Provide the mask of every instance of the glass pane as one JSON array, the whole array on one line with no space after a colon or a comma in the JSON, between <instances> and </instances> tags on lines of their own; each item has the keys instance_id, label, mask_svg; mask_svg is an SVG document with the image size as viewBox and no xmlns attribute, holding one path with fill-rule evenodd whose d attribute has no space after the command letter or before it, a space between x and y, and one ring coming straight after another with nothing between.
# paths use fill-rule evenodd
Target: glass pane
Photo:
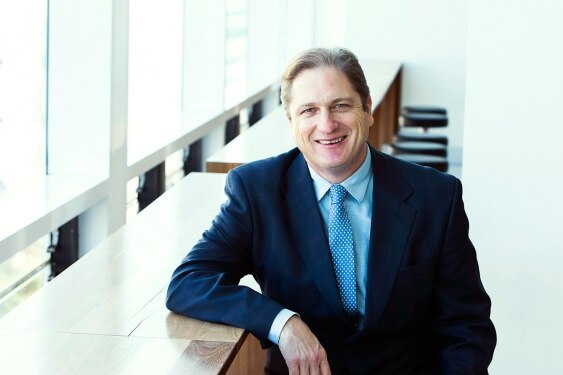
<instances>
[{"instance_id":1,"label":"glass pane","mask_svg":"<svg viewBox=\"0 0 563 375\"><path fill-rule=\"evenodd\" d=\"M247 14L247 0L228 0L226 18L227 23L225 47L225 99L226 107L243 97L246 93L247 51L248 51L247 42L247 27L248 23Z\"/></svg>"},{"instance_id":2,"label":"glass pane","mask_svg":"<svg viewBox=\"0 0 563 375\"><path fill-rule=\"evenodd\" d=\"M47 282L50 272L50 267L47 262L49 260L49 256L46 250L49 243L49 236L45 236L0 264L0 317L8 312L29 297Z\"/></svg>"},{"instance_id":3,"label":"glass pane","mask_svg":"<svg viewBox=\"0 0 563 375\"><path fill-rule=\"evenodd\" d=\"M4 190L16 190L45 175L45 130L46 108L46 89L47 75L46 71L47 11L47 0L30 0L25 2L11 1L0 1L0 182L0 193Z\"/></svg>"},{"instance_id":4,"label":"glass pane","mask_svg":"<svg viewBox=\"0 0 563 375\"><path fill-rule=\"evenodd\" d=\"M143 155L148 153L165 143L177 132L181 125L182 87L183 2L179 0L161 2L153 0L130 1L129 68L129 99L128 128L129 154ZM130 164L136 160L129 160Z\"/></svg>"}]
</instances>

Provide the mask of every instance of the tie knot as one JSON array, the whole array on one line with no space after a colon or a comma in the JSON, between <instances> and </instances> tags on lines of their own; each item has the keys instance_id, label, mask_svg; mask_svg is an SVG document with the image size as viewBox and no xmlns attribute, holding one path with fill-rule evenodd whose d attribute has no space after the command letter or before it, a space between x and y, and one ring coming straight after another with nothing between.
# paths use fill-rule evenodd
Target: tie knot
<instances>
[{"instance_id":1,"label":"tie knot","mask_svg":"<svg viewBox=\"0 0 563 375\"><path fill-rule=\"evenodd\" d=\"M343 186L339 185L333 185L330 188L331 205L342 205L346 196L348 192Z\"/></svg>"}]
</instances>

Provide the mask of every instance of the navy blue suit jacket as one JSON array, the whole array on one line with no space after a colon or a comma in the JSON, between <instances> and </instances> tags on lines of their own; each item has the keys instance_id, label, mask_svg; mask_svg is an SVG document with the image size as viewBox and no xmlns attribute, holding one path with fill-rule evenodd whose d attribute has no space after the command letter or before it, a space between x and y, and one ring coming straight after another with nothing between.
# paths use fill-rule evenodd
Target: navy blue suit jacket
<instances>
[{"instance_id":1,"label":"navy blue suit jacket","mask_svg":"<svg viewBox=\"0 0 563 375\"><path fill-rule=\"evenodd\" d=\"M225 188L228 198L210 227L174 272L168 291L167 306L170 310L202 320L224 323L248 329L269 349L266 373L286 373L287 369L277 346L271 344L267 338L273 319L283 307L297 312L325 347L333 374L486 374L496 342L495 330L490 319L490 300L481 283L474 247L468 237L468 221L463 207L461 183L455 177L402 161L370 149L374 176L373 207L366 293L365 323L359 329L347 318L340 300L326 236L309 172L303 155L296 149L276 157L243 165L229 173ZM262 295L237 284L242 276L253 273L262 290Z\"/></svg>"}]
</instances>

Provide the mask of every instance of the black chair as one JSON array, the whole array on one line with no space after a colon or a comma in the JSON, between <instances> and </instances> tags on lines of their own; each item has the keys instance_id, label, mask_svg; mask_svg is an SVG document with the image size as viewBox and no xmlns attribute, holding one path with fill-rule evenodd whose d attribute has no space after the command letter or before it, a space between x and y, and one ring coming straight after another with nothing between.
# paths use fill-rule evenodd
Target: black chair
<instances>
[{"instance_id":1,"label":"black chair","mask_svg":"<svg viewBox=\"0 0 563 375\"><path fill-rule=\"evenodd\" d=\"M446 145L448 144L448 138L444 135L431 133L427 130L431 128L447 127L448 123L448 119L447 115L443 113L421 112L405 111L405 109L410 107L403 107L403 112L399 120L401 128L395 136L395 142L411 141L418 142L427 142L438 143ZM438 111L441 110L445 111L445 109L430 107L424 107L425 109Z\"/></svg>"},{"instance_id":2,"label":"black chair","mask_svg":"<svg viewBox=\"0 0 563 375\"><path fill-rule=\"evenodd\" d=\"M401 110L401 114L410 113L423 113L440 114L447 115L447 111L446 109L442 107L430 106L416 106L410 105L408 106L403 106Z\"/></svg>"},{"instance_id":3,"label":"black chair","mask_svg":"<svg viewBox=\"0 0 563 375\"><path fill-rule=\"evenodd\" d=\"M449 164L446 158L444 157L430 155L412 154L399 154L394 156L399 159L425 166L433 168L441 172L447 172L448 170Z\"/></svg>"},{"instance_id":4,"label":"black chair","mask_svg":"<svg viewBox=\"0 0 563 375\"><path fill-rule=\"evenodd\" d=\"M446 127L448 123L447 111L444 107L426 106L404 106L401 110L401 114L399 121L401 128L395 136L394 141L390 146L391 154L400 159L433 168L443 172L447 172L449 165L447 159L447 150L448 138L444 135L431 133L427 130L434 128Z\"/></svg>"},{"instance_id":5,"label":"black chair","mask_svg":"<svg viewBox=\"0 0 563 375\"><path fill-rule=\"evenodd\" d=\"M406 141L402 142L396 142L391 145L392 155L413 154L430 155L442 157L447 158L447 146L439 143L425 142L421 142Z\"/></svg>"},{"instance_id":6,"label":"black chair","mask_svg":"<svg viewBox=\"0 0 563 375\"><path fill-rule=\"evenodd\" d=\"M436 143L448 146L448 139L445 135L427 132L417 130L413 130L401 129L395 136L395 142L423 142Z\"/></svg>"},{"instance_id":7,"label":"black chair","mask_svg":"<svg viewBox=\"0 0 563 375\"><path fill-rule=\"evenodd\" d=\"M412 128L420 128L427 132L429 128L447 127L448 123L448 119L447 115L443 114L429 113L409 112L401 115L402 119L402 126Z\"/></svg>"}]
</instances>

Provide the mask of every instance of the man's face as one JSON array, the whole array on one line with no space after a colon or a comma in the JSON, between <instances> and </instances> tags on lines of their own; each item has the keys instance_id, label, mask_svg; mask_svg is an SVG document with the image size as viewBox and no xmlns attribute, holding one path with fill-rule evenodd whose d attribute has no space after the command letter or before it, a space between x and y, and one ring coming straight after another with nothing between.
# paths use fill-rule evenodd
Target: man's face
<instances>
[{"instance_id":1,"label":"man's face","mask_svg":"<svg viewBox=\"0 0 563 375\"><path fill-rule=\"evenodd\" d=\"M361 166L366 154L366 143L369 129L373 124L373 118L370 113L363 110L360 96L353 88L344 73L332 68L316 68L303 71L294 79L291 90L291 101L289 108L291 119L292 134L298 147L304 155L310 167L329 182L338 183L350 176ZM367 108L371 108L371 99L368 98Z\"/></svg>"}]
</instances>

